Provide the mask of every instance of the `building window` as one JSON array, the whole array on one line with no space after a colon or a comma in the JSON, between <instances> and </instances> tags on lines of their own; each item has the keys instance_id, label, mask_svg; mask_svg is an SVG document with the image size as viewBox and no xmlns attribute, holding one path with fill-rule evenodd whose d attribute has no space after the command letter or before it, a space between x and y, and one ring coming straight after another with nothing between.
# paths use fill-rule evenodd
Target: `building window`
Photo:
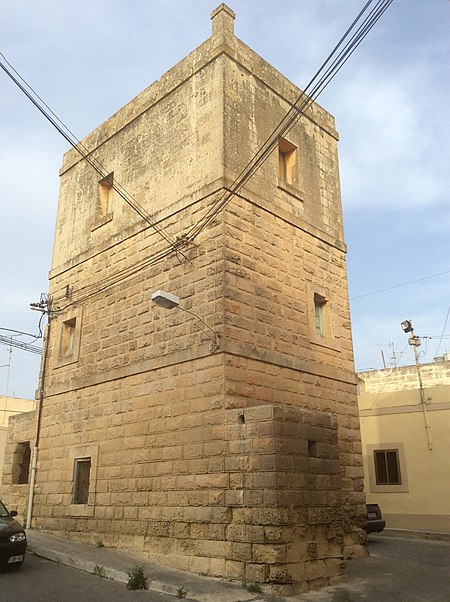
<instances>
[{"instance_id":1,"label":"building window","mask_svg":"<svg viewBox=\"0 0 450 602\"><path fill-rule=\"evenodd\" d=\"M114 177L112 172L107 176L98 182L98 196L97 209L96 220L99 221L111 212L112 206L112 199L114 183Z\"/></svg>"},{"instance_id":2,"label":"building window","mask_svg":"<svg viewBox=\"0 0 450 602\"><path fill-rule=\"evenodd\" d=\"M316 293L314 295L314 306L315 328L315 332L317 336L322 337L325 335L325 311L327 300L322 296Z\"/></svg>"},{"instance_id":3,"label":"building window","mask_svg":"<svg viewBox=\"0 0 450 602\"><path fill-rule=\"evenodd\" d=\"M307 282L307 297L308 301L307 306L309 333L310 342L316 345L337 351L340 351L341 347L339 332L339 317L335 311L335 306L333 305L331 292L327 288L318 285L312 282Z\"/></svg>"},{"instance_id":4,"label":"building window","mask_svg":"<svg viewBox=\"0 0 450 602\"><path fill-rule=\"evenodd\" d=\"M113 219L112 207L113 203L114 181L114 174L110 172L110 174L98 182L97 198L93 223L91 229L92 231L97 229Z\"/></svg>"},{"instance_id":5,"label":"building window","mask_svg":"<svg viewBox=\"0 0 450 602\"><path fill-rule=\"evenodd\" d=\"M74 466L74 481L73 500L73 504L87 504L89 496L90 475L91 467L91 458L76 458Z\"/></svg>"},{"instance_id":6,"label":"building window","mask_svg":"<svg viewBox=\"0 0 450 602\"><path fill-rule=\"evenodd\" d=\"M77 308L58 319L56 336L57 346L55 357L55 368L57 368L77 362L79 357L81 336L82 318L82 313L81 308Z\"/></svg>"},{"instance_id":7,"label":"building window","mask_svg":"<svg viewBox=\"0 0 450 602\"><path fill-rule=\"evenodd\" d=\"M398 451L396 448L391 450L378 450L374 451L375 476L377 485L401 485L401 477Z\"/></svg>"},{"instance_id":8,"label":"building window","mask_svg":"<svg viewBox=\"0 0 450 602\"><path fill-rule=\"evenodd\" d=\"M29 474L31 455L30 441L26 441L17 444L17 445L13 459L12 474L12 484L27 484L29 481Z\"/></svg>"},{"instance_id":9,"label":"building window","mask_svg":"<svg viewBox=\"0 0 450 602\"><path fill-rule=\"evenodd\" d=\"M65 357L70 356L74 353L75 347L76 322L76 318L74 317L62 323L61 337L60 346L60 355Z\"/></svg>"},{"instance_id":10,"label":"building window","mask_svg":"<svg viewBox=\"0 0 450 602\"><path fill-rule=\"evenodd\" d=\"M367 463L366 479L370 482L366 483L366 491L376 493L380 492L389 493L407 493L409 489L405 450L403 442L389 442L385 443L379 442L367 445L367 455L364 456Z\"/></svg>"},{"instance_id":11,"label":"building window","mask_svg":"<svg viewBox=\"0 0 450 602\"><path fill-rule=\"evenodd\" d=\"M279 175L279 180L289 184L293 184L293 169L295 164L296 152L296 147L284 138L280 138L278 144Z\"/></svg>"},{"instance_id":12,"label":"building window","mask_svg":"<svg viewBox=\"0 0 450 602\"><path fill-rule=\"evenodd\" d=\"M98 459L98 445L84 445L68 448L67 469L72 475L72 489L71 502L66 509L67 516L82 517L94 516L95 510L97 481Z\"/></svg>"}]
</instances>

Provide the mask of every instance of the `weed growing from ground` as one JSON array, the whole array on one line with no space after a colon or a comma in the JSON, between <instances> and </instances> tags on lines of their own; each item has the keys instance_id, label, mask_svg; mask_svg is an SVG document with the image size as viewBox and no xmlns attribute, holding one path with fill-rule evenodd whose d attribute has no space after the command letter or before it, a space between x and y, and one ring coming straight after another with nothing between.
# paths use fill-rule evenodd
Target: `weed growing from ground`
<instances>
[{"instance_id":1,"label":"weed growing from ground","mask_svg":"<svg viewBox=\"0 0 450 602\"><path fill-rule=\"evenodd\" d=\"M129 578L127 583L126 588L130 590L148 590L148 578L144 575L143 566L135 566L134 568L129 570L128 573Z\"/></svg>"},{"instance_id":2,"label":"weed growing from ground","mask_svg":"<svg viewBox=\"0 0 450 602\"><path fill-rule=\"evenodd\" d=\"M93 573L91 574L104 578L106 578L106 573L104 567L104 566L96 564L93 569Z\"/></svg>"},{"instance_id":3,"label":"weed growing from ground","mask_svg":"<svg viewBox=\"0 0 450 602\"><path fill-rule=\"evenodd\" d=\"M252 584L247 584L244 586L246 590L250 593L262 593L262 589L261 588L258 584L254 583L250 583Z\"/></svg>"}]
</instances>

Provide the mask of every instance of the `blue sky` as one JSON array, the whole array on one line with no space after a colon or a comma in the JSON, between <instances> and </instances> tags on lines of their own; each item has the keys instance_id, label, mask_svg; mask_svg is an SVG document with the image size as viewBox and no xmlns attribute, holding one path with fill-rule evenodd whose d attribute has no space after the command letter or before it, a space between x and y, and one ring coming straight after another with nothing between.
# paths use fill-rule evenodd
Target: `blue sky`
<instances>
[{"instance_id":1,"label":"blue sky","mask_svg":"<svg viewBox=\"0 0 450 602\"><path fill-rule=\"evenodd\" d=\"M423 340L421 362L428 362L450 349L450 317L444 330L450 303L449 119L449 3L444 0L396 0L318 101L335 116L340 138L340 167L346 241L348 245L348 271L356 370L382 368L382 350L389 366L394 349L401 365L413 363L413 356L399 322L412 318L417 335L432 336ZM80 0L76 3L65 0L0 0L0 51L80 139L86 135L206 39L211 31L210 13L220 3L207 0ZM67 144L4 74L0 71L0 175L1 179L0 262L0 327L36 333L39 315L28 308L47 289L58 193L58 172ZM366 0L228 0L228 4L236 13L235 34L301 88L307 83L364 4ZM38 383L39 357L17 349L12 352L10 368L8 347L0 345L0 393L32 398Z\"/></svg>"}]
</instances>

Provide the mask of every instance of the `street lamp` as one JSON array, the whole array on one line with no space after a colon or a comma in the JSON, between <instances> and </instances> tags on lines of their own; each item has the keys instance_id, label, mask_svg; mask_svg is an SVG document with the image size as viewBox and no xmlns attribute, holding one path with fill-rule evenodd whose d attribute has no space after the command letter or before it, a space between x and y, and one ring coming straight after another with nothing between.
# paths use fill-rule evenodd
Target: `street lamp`
<instances>
[{"instance_id":1,"label":"street lamp","mask_svg":"<svg viewBox=\"0 0 450 602\"><path fill-rule=\"evenodd\" d=\"M199 327L208 337L214 344L213 354L220 347L219 336L203 319L192 311L185 308L179 305L180 299L179 297L165 291L159 290L152 293L151 300L157 305L169 310L177 307L181 310L194 316L201 323ZM201 324L203 324L203 328Z\"/></svg>"},{"instance_id":2,"label":"street lamp","mask_svg":"<svg viewBox=\"0 0 450 602\"><path fill-rule=\"evenodd\" d=\"M179 297L161 290L158 290L152 294L151 298L157 305L166 309L172 309L179 306Z\"/></svg>"},{"instance_id":3,"label":"street lamp","mask_svg":"<svg viewBox=\"0 0 450 602\"><path fill-rule=\"evenodd\" d=\"M427 437L428 448L431 452L433 445L431 440L430 427L427 416L425 391L424 389L419 360L419 354L416 348L421 345L421 341L419 337L415 335L411 320L406 320L401 323L402 328L405 333L411 333L408 342L413 348L419 384L420 400L424 418L426 435Z\"/></svg>"},{"instance_id":4,"label":"street lamp","mask_svg":"<svg viewBox=\"0 0 450 602\"><path fill-rule=\"evenodd\" d=\"M413 332L412 322L410 320L406 320L402 322L401 325L402 328L405 333Z\"/></svg>"}]
</instances>

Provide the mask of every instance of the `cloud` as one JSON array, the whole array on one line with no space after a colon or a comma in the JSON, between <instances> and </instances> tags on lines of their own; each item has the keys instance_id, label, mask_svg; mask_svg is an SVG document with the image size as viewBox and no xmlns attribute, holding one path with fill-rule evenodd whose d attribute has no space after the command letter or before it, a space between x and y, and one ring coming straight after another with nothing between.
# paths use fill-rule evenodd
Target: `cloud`
<instances>
[{"instance_id":1,"label":"cloud","mask_svg":"<svg viewBox=\"0 0 450 602\"><path fill-rule=\"evenodd\" d=\"M369 204L401 208L431 206L442 203L447 196L448 182L444 167L446 142L448 135L445 119L429 119L429 102L424 91L419 89L420 73L411 73L401 76L384 72L375 77L370 69L364 69L341 89L337 111L341 116L337 126L343 133L341 145L341 167L344 196L348 207L365 207Z\"/></svg>"}]
</instances>

